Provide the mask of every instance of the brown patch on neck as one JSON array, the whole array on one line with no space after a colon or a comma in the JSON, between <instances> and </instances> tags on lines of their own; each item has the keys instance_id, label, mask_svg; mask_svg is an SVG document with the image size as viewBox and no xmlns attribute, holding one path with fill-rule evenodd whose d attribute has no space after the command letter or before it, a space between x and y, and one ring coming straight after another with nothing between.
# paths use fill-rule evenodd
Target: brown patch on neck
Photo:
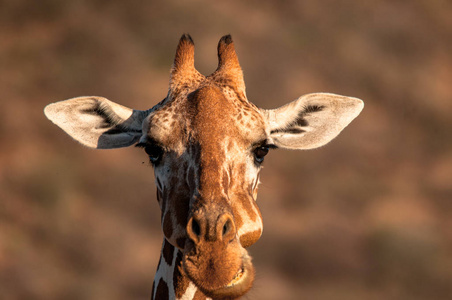
<instances>
[{"instance_id":1,"label":"brown patch on neck","mask_svg":"<svg viewBox=\"0 0 452 300\"><path fill-rule=\"evenodd\" d=\"M160 279L156 289L155 298L153 299L158 300L169 300L169 291L167 283L162 279Z\"/></svg>"}]
</instances>

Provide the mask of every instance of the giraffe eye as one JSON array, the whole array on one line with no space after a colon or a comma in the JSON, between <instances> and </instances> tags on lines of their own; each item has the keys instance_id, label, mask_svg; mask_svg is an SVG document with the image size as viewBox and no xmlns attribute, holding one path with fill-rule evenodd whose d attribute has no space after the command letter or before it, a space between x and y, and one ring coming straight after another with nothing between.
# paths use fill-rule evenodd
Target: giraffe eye
<instances>
[{"instance_id":1,"label":"giraffe eye","mask_svg":"<svg viewBox=\"0 0 452 300\"><path fill-rule=\"evenodd\" d=\"M151 163L155 165L158 163L163 155L164 151L161 147L155 144L140 143L136 145L136 147L143 148L149 157Z\"/></svg>"},{"instance_id":2,"label":"giraffe eye","mask_svg":"<svg viewBox=\"0 0 452 300\"><path fill-rule=\"evenodd\" d=\"M160 159L163 153L163 149L160 147L156 145L147 145L144 149L145 151L148 155L151 162L151 163L156 164Z\"/></svg>"},{"instance_id":3,"label":"giraffe eye","mask_svg":"<svg viewBox=\"0 0 452 300\"><path fill-rule=\"evenodd\" d=\"M269 147L267 146L258 146L254 151L254 153L255 161L260 164L261 163L264 161L264 157L268 154L269 150Z\"/></svg>"}]
</instances>

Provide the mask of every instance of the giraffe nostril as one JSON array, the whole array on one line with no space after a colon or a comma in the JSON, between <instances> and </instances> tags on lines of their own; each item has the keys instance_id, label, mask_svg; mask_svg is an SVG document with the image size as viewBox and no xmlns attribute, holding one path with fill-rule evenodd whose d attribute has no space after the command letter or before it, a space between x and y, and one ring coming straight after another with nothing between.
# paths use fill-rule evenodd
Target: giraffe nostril
<instances>
[{"instance_id":1,"label":"giraffe nostril","mask_svg":"<svg viewBox=\"0 0 452 300\"><path fill-rule=\"evenodd\" d=\"M191 226L192 231L196 236L200 236L201 232L201 229L199 223L194 219L193 218Z\"/></svg>"},{"instance_id":2,"label":"giraffe nostril","mask_svg":"<svg viewBox=\"0 0 452 300\"><path fill-rule=\"evenodd\" d=\"M200 242L201 240L201 235L202 231L201 224L198 218L197 217L193 217L189 219L186 229L187 234L190 239L196 244Z\"/></svg>"},{"instance_id":3,"label":"giraffe nostril","mask_svg":"<svg viewBox=\"0 0 452 300\"><path fill-rule=\"evenodd\" d=\"M196 214L190 218L188 222L186 227L186 231L188 238L192 240L195 244L205 241L213 242L218 241L230 242L235 238L236 234L236 228L232 216L229 214L223 214L219 217L215 214L208 215L202 214Z\"/></svg>"},{"instance_id":4,"label":"giraffe nostril","mask_svg":"<svg viewBox=\"0 0 452 300\"><path fill-rule=\"evenodd\" d=\"M222 234L224 236L230 231L231 227L231 222L232 221L228 220L227 221L224 225L223 227Z\"/></svg>"},{"instance_id":5,"label":"giraffe nostril","mask_svg":"<svg viewBox=\"0 0 452 300\"><path fill-rule=\"evenodd\" d=\"M222 227L218 228L219 229L221 228L221 238L223 241L227 241L229 242L233 240L236 234L235 226L233 222L232 216L226 214L221 218L223 223Z\"/></svg>"}]
</instances>

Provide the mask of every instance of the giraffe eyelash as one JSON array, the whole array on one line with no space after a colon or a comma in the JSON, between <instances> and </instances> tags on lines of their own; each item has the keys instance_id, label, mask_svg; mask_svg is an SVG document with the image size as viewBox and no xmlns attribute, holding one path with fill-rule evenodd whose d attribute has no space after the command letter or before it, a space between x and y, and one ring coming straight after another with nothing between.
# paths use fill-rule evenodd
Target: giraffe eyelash
<instances>
[{"instance_id":1,"label":"giraffe eyelash","mask_svg":"<svg viewBox=\"0 0 452 300\"><path fill-rule=\"evenodd\" d=\"M149 157L149 159L151 163L154 167L157 166L161 159L165 151L163 148L156 143L139 143L134 147L143 148Z\"/></svg>"},{"instance_id":2,"label":"giraffe eyelash","mask_svg":"<svg viewBox=\"0 0 452 300\"><path fill-rule=\"evenodd\" d=\"M270 142L269 140L265 139L266 140L262 140L253 144L251 148L254 149L258 148L259 147L265 147L271 149L277 149L278 147Z\"/></svg>"}]
</instances>

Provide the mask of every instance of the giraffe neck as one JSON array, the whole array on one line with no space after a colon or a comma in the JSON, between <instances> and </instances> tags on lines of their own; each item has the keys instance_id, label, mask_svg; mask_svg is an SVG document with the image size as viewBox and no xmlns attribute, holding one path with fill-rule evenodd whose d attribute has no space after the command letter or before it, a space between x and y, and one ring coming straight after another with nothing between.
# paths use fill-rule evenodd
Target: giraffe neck
<instances>
[{"instance_id":1,"label":"giraffe neck","mask_svg":"<svg viewBox=\"0 0 452 300\"><path fill-rule=\"evenodd\" d=\"M154 300L170 299L185 300L203 300L212 299L207 297L180 271L182 267L182 252L177 248L172 245L165 239L164 239L162 247L161 254L153 285L152 298Z\"/></svg>"}]
</instances>

